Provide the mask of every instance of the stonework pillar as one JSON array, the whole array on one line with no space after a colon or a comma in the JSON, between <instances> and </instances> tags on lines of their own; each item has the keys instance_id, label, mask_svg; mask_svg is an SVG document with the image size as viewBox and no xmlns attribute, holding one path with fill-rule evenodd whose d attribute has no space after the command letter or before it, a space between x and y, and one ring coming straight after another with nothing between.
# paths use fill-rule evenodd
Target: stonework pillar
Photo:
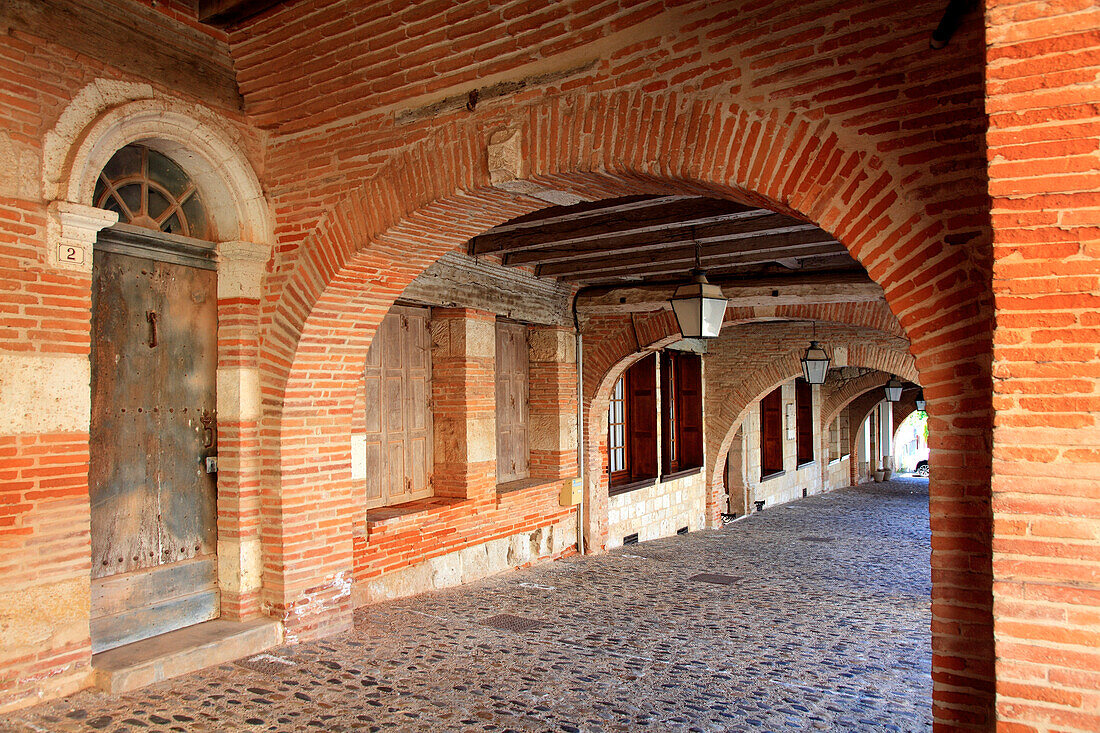
<instances>
[{"instance_id":1,"label":"stonework pillar","mask_svg":"<svg viewBox=\"0 0 1100 733\"><path fill-rule=\"evenodd\" d=\"M495 353L495 317L492 313L468 308L437 308L432 311L432 393L435 461L434 490L436 496L481 500L495 498L496 482Z\"/></svg>"},{"instance_id":2,"label":"stonework pillar","mask_svg":"<svg viewBox=\"0 0 1100 733\"><path fill-rule=\"evenodd\" d=\"M575 339L572 330L554 326L532 326L528 329L529 343L529 434L530 473L532 478L563 479L576 476L578 471L577 454L577 373Z\"/></svg>"},{"instance_id":3,"label":"stonework pillar","mask_svg":"<svg viewBox=\"0 0 1100 733\"><path fill-rule=\"evenodd\" d=\"M218 359L217 382L218 434L218 559L223 618L238 619L259 615L263 561L260 537L260 455L259 432L261 405L258 364L259 342L259 312L262 280L270 251L267 245L238 241L221 243L218 248Z\"/></svg>"},{"instance_id":4,"label":"stonework pillar","mask_svg":"<svg viewBox=\"0 0 1100 733\"><path fill-rule=\"evenodd\" d=\"M1 268L10 306L3 315L4 328L34 334L0 349L0 519L0 688L0 713L49 697L71 693L86 684L90 669L90 510L88 477L91 400L90 377L92 253L98 231L118 221L116 213L56 200L42 211L38 206L14 201L0 230L0 242L8 252L7 259L21 265Z\"/></svg>"}]
</instances>

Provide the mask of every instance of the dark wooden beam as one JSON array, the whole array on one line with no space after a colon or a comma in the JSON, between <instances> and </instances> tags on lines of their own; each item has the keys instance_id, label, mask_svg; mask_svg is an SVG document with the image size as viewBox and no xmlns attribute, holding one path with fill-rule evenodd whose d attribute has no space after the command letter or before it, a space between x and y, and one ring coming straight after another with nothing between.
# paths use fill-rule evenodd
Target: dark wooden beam
<instances>
[{"instance_id":1,"label":"dark wooden beam","mask_svg":"<svg viewBox=\"0 0 1100 733\"><path fill-rule=\"evenodd\" d=\"M520 226L504 225L471 240L470 253L516 252L542 248L571 245L634 233L653 233L672 228L699 227L729 221L767 216L773 212L723 200L675 197L644 202L634 202L629 209L617 206L591 212L584 217L556 216L541 223L527 222Z\"/></svg>"},{"instance_id":2,"label":"dark wooden beam","mask_svg":"<svg viewBox=\"0 0 1100 733\"><path fill-rule=\"evenodd\" d=\"M639 278L680 275L686 279L694 264L693 256L662 256L656 263L652 257L646 263L627 264L609 263L597 269L561 273L553 275L562 281L581 283L603 282L610 279ZM778 255L774 252L748 253L727 258L719 265L704 265L709 273L719 274L732 273L745 266L774 262ZM839 243L829 242L805 245L801 247L782 250L782 257L816 257L824 255L846 254L846 249Z\"/></svg>"},{"instance_id":3,"label":"dark wooden beam","mask_svg":"<svg viewBox=\"0 0 1100 733\"><path fill-rule=\"evenodd\" d=\"M729 238L717 239L700 248L700 263L706 270L734 261L737 257L751 254L768 254L767 262L797 256L803 249L823 244L836 244L835 240L825 232L815 227L807 231L779 232L759 237L746 237L742 235L733 235ZM695 247L689 242L667 243L660 249L635 252L617 250L603 253L598 257L590 257L561 260L536 266L536 273L540 276L555 276L585 272L608 271L628 266L649 264L656 261L686 263L694 267Z\"/></svg>"},{"instance_id":4,"label":"dark wooden beam","mask_svg":"<svg viewBox=\"0 0 1100 733\"><path fill-rule=\"evenodd\" d=\"M815 226L778 214L767 212L748 220L723 221L702 226L667 228L639 233L629 232L617 232L598 238L575 243L505 254L503 260L506 265L520 265L603 257L612 254L618 255L634 252L656 251L678 246L692 246L697 240L704 249L709 245L725 241L757 239L774 235L813 230L818 236L829 236Z\"/></svg>"},{"instance_id":5,"label":"dark wooden beam","mask_svg":"<svg viewBox=\"0 0 1100 733\"><path fill-rule=\"evenodd\" d=\"M226 27L240 22L265 11L277 5L282 4L283 0L199 0L198 18L200 22L218 27Z\"/></svg>"},{"instance_id":6,"label":"dark wooden beam","mask_svg":"<svg viewBox=\"0 0 1100 733\"><path fill-rule=\"evenodd\" d=\"M196 28L189 27L138 3L124 3L114 0L1 0L0 5L0 34L13 30L65 48L179 92L195 96L216 106L239 109L241 101L227 45Z\"/></svg>"},{"instance_id":7,"label":"dark wooden beam","mask_svg":"<svg viewBox=\"0 0 1100 733\"><path fill-rule=\"evenodd\" d=\"M861 272L845 271L824 273L792 274L780 277L757 278L747 281L731 281L720 276L710 277L711 282L721 286L730 307L742 307L869 302L883 302L885 297L882 288ZM668 302L677 287L676 283L622 285L599 290L582 292L577 298L577 309L579 314L645 312L670 308Z\"/></svg>"}]
</instances>

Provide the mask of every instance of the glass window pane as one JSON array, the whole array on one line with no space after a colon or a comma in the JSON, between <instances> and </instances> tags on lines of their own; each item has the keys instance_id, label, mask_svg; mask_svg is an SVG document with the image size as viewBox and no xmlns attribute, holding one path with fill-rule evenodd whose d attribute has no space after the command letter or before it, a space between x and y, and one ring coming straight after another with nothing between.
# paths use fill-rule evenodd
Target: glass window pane
<instances>
[{"instance_id":1,"label":"glass window pane","mask_svg":"<svg viewBox=\"0 0 1100 733\"><path fill-rule=\"evenodd\" d=\"M154 150L149 150L148 165L148 172L149 178L164 187L173 197L180 197L186 189L190 187L190 180L181 167L169 158Z\"/></svg>"},{"instance_id":2,"label":"glass window pane","mask_svg":"<svg viewBox=\"0 0 1100 733\"><path fill-rule=\"evenodd\" d=\"M139 215L141 211L141 185L136 183L123 186L118 189L118 193L121 197L124 203L135 216Z\"/></svg>"},{"instance_id":3,"label":"glass window pane","mask_svg":"<svg viewBox=\"0 0 1100 733\"><path fill-rule=\"evenodd\" d=\"M157 219L163 214L170 204L169 200L158 191L151 187L148 194L148 213L150 217Z\"/></svg>"},{"instance_id":4,"label":"glass window pane","mask_svg":"<svg viewBox=\"0 0 1100 733\"><path fill-rule=\"evenodd\" d=\"M164 222L161 226L162 231L174 234L183 235L187 234L183 230L182 224L181 224L177 215L173 214L169 219Z\"/></svg>"},{"instance_id":5,"label":"glass window pane","mask_svg":"<svg viewBox=\"0 0 1100 733\"><path fill-rule=\"evenodd\" d=\"M189 231L189 236L201 239L208 238L206 222L206 216L204 208L197 193L191 195L182 205L183 214L186 219Z\"/></svg>"},{"instance_id":6,"label":"glass window pane","mask_svg":"<svg viewBox=\"0 0 1100 733\"><path fill-rule=\"evenodd\" d=\"M111 181L115 181L125 177L140 175L142 171L141 155L141 146L126 146L114 154L103 170L104 175Z\"/></svg>"}]
</instances>

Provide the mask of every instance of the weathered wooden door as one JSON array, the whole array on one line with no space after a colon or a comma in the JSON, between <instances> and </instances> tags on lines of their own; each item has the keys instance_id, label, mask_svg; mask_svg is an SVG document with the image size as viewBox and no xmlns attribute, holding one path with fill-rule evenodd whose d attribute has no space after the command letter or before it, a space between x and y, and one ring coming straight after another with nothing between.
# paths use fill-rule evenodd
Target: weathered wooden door
<instances>
[{"instance_id":1,"label":"weathered wooden door","mask_svg":"<svg viewBox=\"0 0 1100 733\"><path fill-rule=\"evenodd\" d=\"M496 324L496 408L497 434L497 481L502 483L529 477L528 419L529 359L526 327L521 324L501 321Z\"/></svg>"},{"instance_id":2,"label":"weathered wooden door","mask_svg":"<svg viewBox=\"0 0 1100 733\"><path fill-rule=\"evenodd\" d=\"M142 234L130 229L102 232L93 256L92 329L92 402L89 481L91 505L92 592L92 649L97 652L219 616L216 570L216 480L208 471L205 459L216 454L215 382L217 358L216 277L211 259L196 245L192 256L166 251L168 237L156 233Z\"/></svg>"},{"instance_id":3,"label":"weathered wooden door","mask_svg":"<svg viewBox=\"0 0 1100 733\"><path fill-rule=\"evenodd\" d=\"M394 306L382 321L369 349L364 366L366 463L366 504L368 508L405 502L432 495L434 459L431 409L431 351L428 308Z\"/></svg>"}]
</instances>

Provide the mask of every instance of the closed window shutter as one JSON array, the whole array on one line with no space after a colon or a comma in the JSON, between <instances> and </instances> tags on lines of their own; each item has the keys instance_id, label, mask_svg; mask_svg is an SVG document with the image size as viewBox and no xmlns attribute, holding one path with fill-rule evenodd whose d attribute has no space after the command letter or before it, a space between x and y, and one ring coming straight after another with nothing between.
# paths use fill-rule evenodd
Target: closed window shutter
<instances>
[{"instance_id":1,"label":"closed window shutter","mask_svg":"<svg viewBox=\"0 0 1100 733\"><path fill-rule=\"evenodd\" d=\"M814 461L813 434L812 395L812 386L801 378L795 382L796 402L797 458L798 465Z\"/></svg>"},{"instance_id":2,"label":"closed window shutter","mask_svg":"<svg viewBox=\"0 0 1100 733\"><path fill-rule=\"evenodd\" d=\"M782 438L782 409L781 388L777 388L761 400L760 405L761 461L761 473L762 477L783 471Z\"/></svg>"},{"instance_id":3,"label":"closed window shutter","mask_svg":"<svg viewBox=\"0 0 1100 733\"><path fill-rule=\"evenodd\" d=\"M656 354L650 354L635 364L627 371L627 388L629 405L628 414L629 423L628 450L631 480L655 478L658 474L657 439L657 407Z\"/></svg>"},{"instance_id":4,"label":"closed window shutter","mask_svg":"<svg viewBox=\"0 0 1100 733\"><path fill-rule=\"evenodd\" d=\"M521 324L498 322L496 328L496 401L497 439L497 480L502 483L529 477L529 454L527 430L528 416L529 363L526 332L526 327Z\"/></svg>"},{"instance_id":5,"label":"closed window shutter","mask_svg":"<svg viewBox=\"0 0 1100 733\"><path fill-rule=\"evenodd\" d=\"M701 358L694 354L678 354L679 366L677 373L679 384L677 394L679 401L678 413L680 433L680 469L693 468L703 466L703 418Z\"/></svg>"},{"instance_id":6,"label":"closed window shutter","mask_svg":"<svg viewBox=\"0 0 1100 733\"><path fill-rule=\"evenodd\" d=\"M434 461L430 394L431 364L428 309L395 306L382 321L369 349L364 367L366 462L366 508L399 503L431 495Z\"/></svg>"},{"instance_id":7,"label":"closed window shutter","mask_svg":"<svg viewBox=\"0 0 1100 733\"><path fill-rule=\"evenodd\" d=\"M673 457L673 443L679 448L678 426L674 418L679 406L672 406L676 390L673 382L675 373L672 362L675 357L673 352L666 351L661 353L661 430L662 440L661 465L662 473L666 474L677 470L679 465L679 455Z\"/></svg>"}]
</instances>

